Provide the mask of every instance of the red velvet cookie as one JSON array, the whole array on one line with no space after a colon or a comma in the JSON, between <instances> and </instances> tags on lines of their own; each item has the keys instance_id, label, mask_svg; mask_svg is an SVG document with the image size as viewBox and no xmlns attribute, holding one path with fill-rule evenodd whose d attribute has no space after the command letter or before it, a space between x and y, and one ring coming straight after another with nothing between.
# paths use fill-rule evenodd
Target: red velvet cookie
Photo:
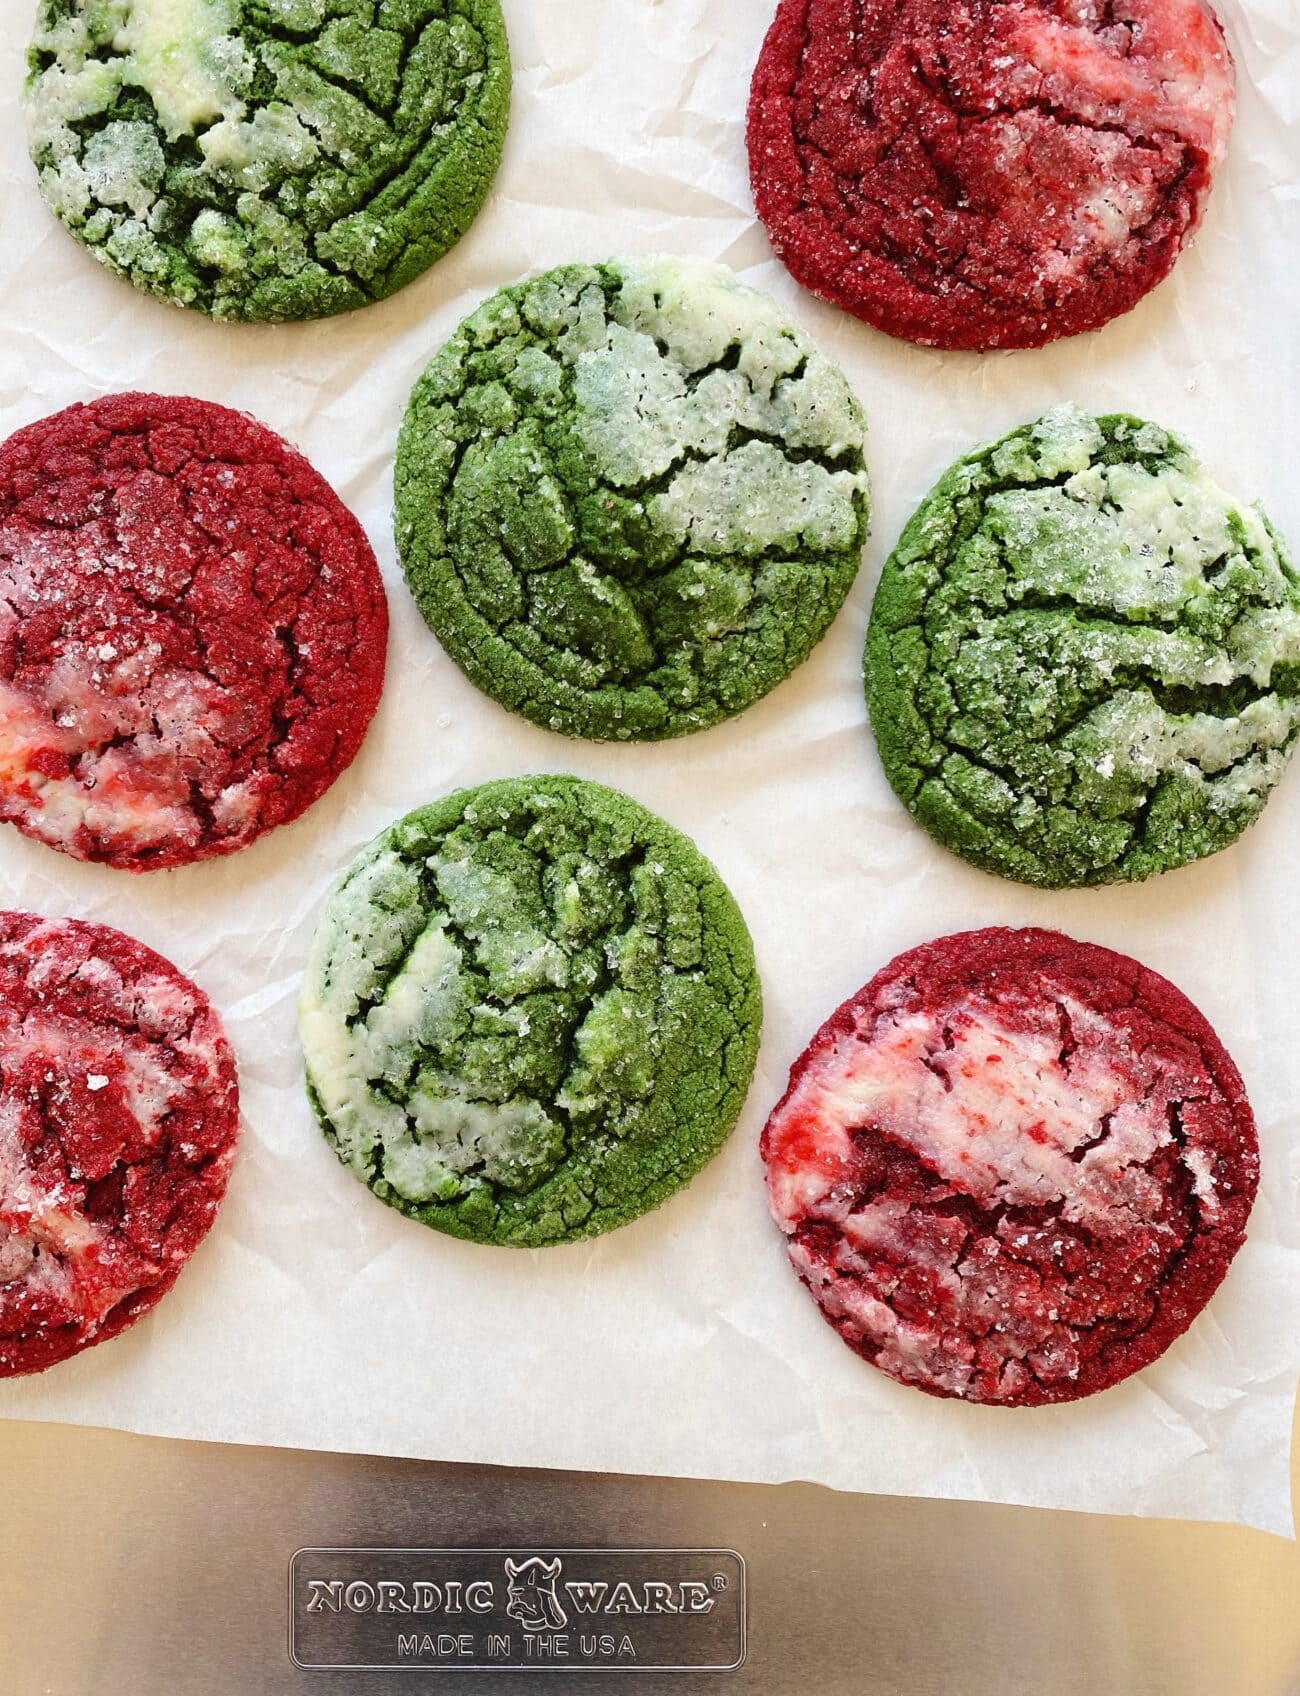
<instances>
[{"instance_id":1,"label":"red velvet cookie","mask_svg":"<svg viewBox=\"0 0 1300 1696\"><path fill-rule=\"evenodd\" d=\"M1128 309L1165 277L1198 225L1227 144L1235 103L1233 66L1221 27L1204 0L782 0L755 73L749 115L749 166L757 208L779 255L801 283L889 334L942 348L1032 347L1098 327Z\"/></svg>"},{"instance_id":2,"label":"red velvet cookie","mask_svg":"<svg viewBox=\"0 0 1300 1696\"><path fill-rule=\"evenodd\" d=\"M239 1114L235 1063L220 1020L201 991L155 951L110 927L0 912L0 1377L39 1371L125 1329L165 1294L211 1225L226 1185L238 1134Z\"/></svg>"},{"instance_id":3,"label":"red velvet cookie","mask_svg":"<svg viewBox=\"0 0 1300 1696\"><path fill-rule=\"evenodd\" d=\"M1216 1289L1242 1242L1259 1175L1254 1120L1236 1067L1203 1016L1171 983L1125 956L1050 931L993 928L943 938L897 957L824 1025L792 1070L789 1087L761 1138L771 1209L787 1238L791 1262L842 1339L889 1375L933 1394L1013 1407L1071 1400L1106 1388L1152 1362L1188 1327Z\"/></svg>"},{"instance_id":4,"label":"red velvet cookie","mask_svg":"<svg viewBox=\"0 0 1300 1696\"><path fill-rule=\"evenodd\" d=\"M321 796L357 753L382 691L388 612L377 564L361 526L316 471L281 438L249 417L201 400L129 394L70 408L19 431L0 447L0 819L76 857L137 871L182 864L239 849L270 828L294 819Z\"/></svg>"}]
</instances>

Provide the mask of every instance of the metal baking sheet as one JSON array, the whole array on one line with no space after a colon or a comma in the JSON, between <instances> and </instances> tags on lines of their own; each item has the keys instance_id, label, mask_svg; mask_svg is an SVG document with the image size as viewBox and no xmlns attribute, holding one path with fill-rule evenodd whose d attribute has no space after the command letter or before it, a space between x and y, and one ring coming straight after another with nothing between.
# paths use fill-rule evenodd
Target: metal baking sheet
<instances>
[{"instance_id":1,"label":"metal baking sheet","mask_svg":"<svg viewBox=\"0 0 1300 1696\"><path fill-rule=\"evenodd\" d=\"M451 1465L147 1439L110 1432L12 1422L0 1425L0 1692L5 1696L387 1696L495 1690L553 1696L680 1696L690 1690L749 1696L1300 1696L1300 1550L1294 1542L1243 1529L842 1494L810 1486L752 1486ZM499 1549L729 1548L744 1560L748 1579L747 1656L734 1672L566 1672L312 1672L290 1660L288 1577L295 1550L308 1545Z\"/></svg>"}]
</instances>

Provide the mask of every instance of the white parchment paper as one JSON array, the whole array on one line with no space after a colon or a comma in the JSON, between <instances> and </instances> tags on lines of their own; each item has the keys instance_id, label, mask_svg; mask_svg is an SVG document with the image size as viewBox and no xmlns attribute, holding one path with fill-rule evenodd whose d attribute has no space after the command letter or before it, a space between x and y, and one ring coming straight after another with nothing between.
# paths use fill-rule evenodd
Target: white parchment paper
<instances>
[{"instance_id":1,"label":"white parchment paper","mask_svg":"<svg viewBox=\"0 0 1300 1696\"><path fill-rule=\"evenodd\" d=\"M224 326L153 303L104 273L45 213L27 160L17 99L32 3L12 0L0 12L0 433L80 399L127 387L191 393L250 410L301 446L366 523L388 579L394 621L386 699L358 763L308 817L228 861L141 877L80 865L4 830L0 844L2 903L119 924L196 976L222 1010L240 1055L246 1130L231 1189L214 1231L163 1306L127 1335L36 1378L0 1384L0 1413L178 1436L474 1461L762 1480L811 1479L842 1488L1291 1527L1287 1450L1300 1350L1300 1044L1294 1038L1300 997L1299 770L1236 849L1142 887L1048 895L976 874L914 828L884 782L864 716L859 657L879 564L925 490L956 455L1063 400L1135 411L1186 432L1227 487L1263 498L1283 532L1300 541L1300 17L1294 0L1230 0L1222 7L1239 67L1240 117L1201 238L1156 295L1100 333L1035 353L945 356L890 340L802 294L774 260L751 209L742 136L748 83L771 0L507 0L518 82L506 165L482 218L454 254L394 300L341 320L282 328ZM571 743L512 718L472 689L425 630L396 570L390 518L392 453L405 397L427 358L482 295L562 260L661 250L723 260L783 299L847 372L869 415L875 532L848 607L802 672L737 721L678 743L626 748ZM1073 1407L1013 1412L938 1402L886 1380L844 1348L797 1283L766 1213L756 1135L793 1059L827 1013L896 952L941 932L990 923L1042 923L1131 952L1175 980L1210 1016L1243 1069L1260 1122L1264 1182L1249 1241L1209 1310L1159 1364L1117 1389ZM694 836L734 890L753 931L767 999L765 1039L749 1106L730 1145L684 1195L605 1240L540 1252L486 1249L442 1237L385 1209L340 1167L314 1127L302 1094L293 1005L318 905L360 845L402 811L460 785L542 769L574 772L620 786Z\"/></svg>"}]
</instances>

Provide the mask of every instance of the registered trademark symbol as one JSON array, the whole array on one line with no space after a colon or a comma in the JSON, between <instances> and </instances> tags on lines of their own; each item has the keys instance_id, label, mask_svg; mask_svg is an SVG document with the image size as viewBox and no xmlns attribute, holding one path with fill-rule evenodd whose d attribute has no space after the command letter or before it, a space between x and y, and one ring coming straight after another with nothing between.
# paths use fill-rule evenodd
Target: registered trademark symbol
<instances>
[{"instance_id":1,"label":"registered trademark symbol","mask_svg":"<svg viewBox=\"0 0 1300 1696\"><path fill-rule=\"evenodd\" d=\"M715 1591L725 1591L728 1587L728 1579L726 1574L720 1573L715 1573L712 1578L712 1586Z\"/></svg>"}]
</instances>

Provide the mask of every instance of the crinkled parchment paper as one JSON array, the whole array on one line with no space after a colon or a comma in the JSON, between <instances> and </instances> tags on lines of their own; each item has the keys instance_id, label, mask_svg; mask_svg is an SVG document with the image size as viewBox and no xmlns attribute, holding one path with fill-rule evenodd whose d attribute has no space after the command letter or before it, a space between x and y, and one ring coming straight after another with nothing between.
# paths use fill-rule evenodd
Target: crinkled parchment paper
<instances>
[{"instance_id":1,"label":"crinkled parchment paper","mask_svg":"<svg viewBox=\"0 0 1300 1696\"><path fill-rule=\"evenodd\" d=\"M1230 0L1224 13L1240 72L1239 122L1203 234L1163 288L1101 333L1028 354L942 355L891 341L803 295L774 260L751 211L742 136L747 89L771 0L507 0L518 86L505 168L482 216L460 248L396 299L341 320L280 328L221 326L147 300L100 270L44 212L26 157L17 97L32 0L10 0L0 22L0 432L114 388L190 392L250 410L302 447L366 523L388 578L394 621L387 695L362 757L308 817L228 861L137 878L77 863L2 831L0 891L4 904L116 923L164 952L201 982L224 1013L241 1060L245 1134L230 1193L212 1235L161 1309L124 1337L34 1379L0 1384L0 1412L168 1435L474 1461L762 1480L812 1479L840 1488L1223 1520L1289 1532L1288 1441L1300 1350L1300 1043L1294 1038L1300 986L1300 770L1236 849L1142 887L1048 895L979 875L913 827L884 782L864 716L859 659L876 573L911 509L952 457L1063 400L1135 411L1186 432L1227 487L1263 497L1281 529L1300 541L1300 270L1300 19L1293 0ZM427 358L483 294L560 260L659 251L721 259L782 298L846 371L869 412L875 531L848 607L800 674L736 722L667 746L609 747L567 742L508 716L468 685L422 625L395 566L390 517L392 453L405 397ZM843 1347L797 1283L766 1213L756 1135L794 1057L826 1014L896 952L938 933L990 923L1044 923L1133 953L1180 984L1215 1023L1245 1074L1260 1123L1264 1180L1249 1242L1209 1310L1159 1364L1115 1390L1074 1407L1018 1412L938 1402L886 1380ZM327 888L368 838L400 812L460 785L533 770L570 770L623 788L694 836L732 887L752 927L768 1002L765 1041L748 1109L728 1148L683 1196L601 1241L541 1252L486 1249L446 1239L385 1209L340 1167L314 1127L302 1094L293 1005L315 915Z\"/></svg>"}]
</instances>

